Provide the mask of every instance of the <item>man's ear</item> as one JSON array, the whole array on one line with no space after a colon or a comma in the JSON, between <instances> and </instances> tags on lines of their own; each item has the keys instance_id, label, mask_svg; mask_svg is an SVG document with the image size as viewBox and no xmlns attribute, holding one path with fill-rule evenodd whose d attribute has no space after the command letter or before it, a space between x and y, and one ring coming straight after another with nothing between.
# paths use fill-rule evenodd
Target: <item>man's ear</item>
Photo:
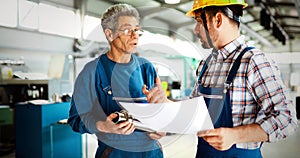
<instances>
[{"instance_id":1,"label":"man's ear","mask_svg":"<svg viewBox=\"0 0 300 158\"><path fill-rule=\"evenodd\" d=\"M105 33L106 37L110 43L111 42L113 41L113 34L112 30L109 29L105 29L104 33Z\"/></svg>"},{"instance_id":2,"label":"man's ear","mask_svg":"<svg viewBox=\"0 0 300 158\"><path fill-rule=\"evenodd\" d=\"M215 17L215 24L216 28L220 28L221 24L222 26L223 20L223 14L222 14L219 12L218 12Z\"/></svg>"}]
</instances>

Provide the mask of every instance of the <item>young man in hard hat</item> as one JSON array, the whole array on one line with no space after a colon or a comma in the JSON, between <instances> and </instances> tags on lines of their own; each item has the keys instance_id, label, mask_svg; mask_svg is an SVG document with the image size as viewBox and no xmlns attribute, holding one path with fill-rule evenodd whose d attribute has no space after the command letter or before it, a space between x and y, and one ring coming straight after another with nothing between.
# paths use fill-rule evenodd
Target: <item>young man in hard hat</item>
<instances>
[{"instance_id":1,"label":"young man in hard hat","mask_svg":"<svg viewBox=\"0 0 300 158\"><path fill-rule=\"evenodd\" d=\"M248 46L245 41L243 36L240 35L239 26L243 10L248 5L242 0L194 0L193 9L188 12L187 16L194 17L196 21L194 32L199 38L204 48L213 48L211 55L204 61L201 62L198 68L198 79L190 96L193 97L203 95L213 122L216 129L198 132L198 148L196 158L219 157L230 157L257 158L262 157L260 149L263 142L274 142L284 138L294 133L297 128L297 121L295 109L289 96L287 90L280 77L280 73L277 66L267 58L261 50ZM158 86L149 91L143 90L150 102L168 102L162 90Z\"/></svg>"}]
</instances>

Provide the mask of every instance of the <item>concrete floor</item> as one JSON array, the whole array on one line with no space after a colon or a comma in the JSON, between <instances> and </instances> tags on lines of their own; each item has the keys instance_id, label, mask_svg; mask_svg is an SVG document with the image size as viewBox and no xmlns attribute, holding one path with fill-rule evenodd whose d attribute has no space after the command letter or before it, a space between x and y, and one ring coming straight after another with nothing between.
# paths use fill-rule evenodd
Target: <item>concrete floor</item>
<instances>
[{"instance_id":1,"label":"concrete floor","mask_svg":"<svg viewBox=\"0 0 300 158\"><path fill-rule=\"evenodd\" d=\"M163 150L165 158L194 158L196 150L197 140L196 136L188 135L174 135L172 136L168 136L161 139L160 141L163 147ZM300 158L300 128L299 127L296 133L285 140L282 140L276 143L264 143L262 147L262 153L264 158ZM93 158L93 156L97 146L96 137L94 136L88 136L88 158ZM300 126L300 120L298 123L299 125Z\"/></svg>"},{"instance_id":2,"label":"concrete floor","mask_svg":"<svg viewBox=\"0 0 300 158\"><path fill-rule=\"evenodd\" d=\"M160 140L163 147L163 151L166 158L194 158L196 150L197 139L196 136L188 135L174 135L172 136L167 136ZM300 158L300 128L299 128L295 134L289 137L285 140L280 141L276 143L264 143L262 149L262 153L264 158ZM83 158L93 158L97 147L97 138L93 135L88 135L84 134L83 137L83 154L84 152ZM14 158L15 154L13 153L8 155L0 157L1 158ZM86 144L86 138L89 141ZM298 123L300 127L300 121ZM87 148L88 152L85 152Z\"/></svg>"},{"instance_id":3,"label":"concrete floor","mask_svg":"<svg viewBox=\"0 0 300 158\"><path fill-rule=\"evenodd\" d=\"M295 134L289 137L285 140L280 141L276 143L264 143L262 147L262 153L264 158L300 158L300 127ZM194 158L196 149L196 137L190 136L182 136L177 139L177 140L173 142L168 145L164 146L164 153L166 158ZM165 138L161 141L165 143Z\"/></svg>"},{"instance_id":4,"label":"concrete floor","mask_svg":"<svg viewBox=\"0 0 300 158\"><path fill-rule=\"evenodd\" d=\"M196 136L188 135L174 135L172 136L168 136L161 139L160 141L163 147L163 150L165 158L194 158L196 150L197 140ZM300 127L298 128L296 133L285 140L282 140L276 143L264 143L262 147L262 153L264 158L300 158ZM89 135L88 138L88 158L93 158L97 145L96 137L94 136ZM299 125L300 126L300 120L298 123Z\"/></svg>"}]
</instances>

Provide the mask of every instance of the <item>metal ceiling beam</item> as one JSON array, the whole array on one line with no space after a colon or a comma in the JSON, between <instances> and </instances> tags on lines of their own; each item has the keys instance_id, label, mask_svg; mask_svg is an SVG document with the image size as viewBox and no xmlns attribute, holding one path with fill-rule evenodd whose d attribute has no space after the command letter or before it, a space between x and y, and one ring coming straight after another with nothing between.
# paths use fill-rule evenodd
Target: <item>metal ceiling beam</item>
<instances>
[{"instance_id":1,"label":"metal ceiling beam","mask_svg":"<svg viewBox=\"0 0 300 158\"><path fill-rule=\"evenodd\" d=\"M296 34L300 34L300 31L287 31L287 33Z\"/></svg>"},{"instance_id":2,"label":"metal ceiling beam","mask_svg":"<svg viewBox=\"0 0 300 158\"><path fill-rule=\"evenodd\" d=\"M245 30L245 31L250 34L249 35L255 39L256 39L262 43L264 45L268 47L273 47L273 44L266 39L262 36L258 34L258 33L254 31L244 24L241 23L241 29ZM192 21L180 24L171 24L171 23L164 20L156 17L155 19L168 23L174 26L171 28L175 28L179 29L178 28L194 24L194 21ZM162 2L158 0L153 0L160 3L163 5L161 6L170 7L171 7L181 12L185 13L186 12L177 8L174 8L174 5L170 6L172 5L166 5L162 4L163 3ZM155 12L154 10L151 16L149 13L149 17L146 18L152 18L156 16ZM146 15L148 15L147 13Z\"/></svg>"},{"instance_id":3,"label":"metal ceiling beam","mask_svg":"<svg viewBox=\"0 0 300 158\"><path fill-rule=\"evenodd\" d=\"M274 7L278 7L287 6L294 7L294 3L288 2L267 2L268 6Z\"/></svg>"},{"instance_id":4,"label":"metal ceiling beam","mask_svg":"<svg viewBox=\"0 0 300 158\"><path fill-rule=\"evenodd\" d=\"M284 15L275 15L274 18L277 19L288 18L297 19L300 17L296 16Z\"/></svg>"},{"instance_id":5,"label":"metal ceiling beam","mask_svg":"<svg viewBox=\"0 0 300 158\"><path fill-rule=\"evenodd\" d=\"M286 25L282 25L282 27L287 27L296 28L300 29L300 25L296 25L284 24Z\"/></svg>"},{"instance_id":6,"label":"metal ceiling beam","mask_svg":"<svg viewBox=\"0 0 300 158\"><path fill-rule=\"evenodd\" d=\"M242 22L245 24L249 24L254 23L260 22L259 21L255 19L255 20L250 21L246 22Z\"/></svg>"},{"instance_id":7,"label":"metal ceiling beam","mask_svg":"<svg viewBox=\"0 0 300 158\"><path fill-rule=\"evenodd\" d=\"M141 12L140 15L141 13L142 20L145 20L150 19L157 16L161 15L161 13L169 9L165 8L159 7L152 7L152 8Z\"/></svg>"},{"instance_id":8,"label":"metal ceiling beam","mask_svg":"<svg viewBox=\"0 0 300 158\"><path fill-rule=\"evenodd\" d=\"M249 33L249 35L255 39L256 39L266 46L271 48L272 46L273 48L273 44L263 37L256 32L251 29L247 26L245 24L241 23L240 26L240 28L244 30Z\"/></svg>"},{"instance_id":9,"label":"metal ceiling beam","mask_svg":"<svg viewBox=\"0 0 300 158\"><path fill-rule=\"evenodd\" d=\"M256 31L257 33L261 35L261 36L265 38L271 36L273 36L271 31L266 30L262 30L260 31Z\"/></svg>"},{"instance_id":10,"label":"metal ceiling beam","mask_svg":"<svg viewBox=\"0 0 300 158\"><path fill-rule=\"evenodd\" d=\"M268 13L270 15L271 21L272 22L273 22L282 33L286 40L289 40L290 39L289 36L279 23L273 16L271 13L270 9L265 5L268 3L264 2L261 2L260 4L261 8L265 9Z\"/></svg>"}]
</instances>

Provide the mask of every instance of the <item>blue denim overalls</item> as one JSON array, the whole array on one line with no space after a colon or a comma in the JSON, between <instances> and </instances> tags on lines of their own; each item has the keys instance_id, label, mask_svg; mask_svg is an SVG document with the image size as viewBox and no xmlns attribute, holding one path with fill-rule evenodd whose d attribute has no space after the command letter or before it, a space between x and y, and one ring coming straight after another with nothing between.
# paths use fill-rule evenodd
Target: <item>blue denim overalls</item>
<instances>
[{"instance_id":1,"label":"blue denim overalls","mask_svg":"<svg viewBox=\"0 0 300 158\"><path fill-rule=\"evenodd\" d=\"M158 141L150 139L145 132L140 132L142 131L134 130L136 131L129 135L122 135L107 133L96 133L98 140L98 148L95 157L98 158L162 158L163 156L162 150L160 148L160 144L158 144ZM101 101L101 105L105 113L108 115L113 112L122 110L114 99L114 95L112 91L112 88L106 74L101 61L101 56L97 66L96 79L97 83L96 87L97 95L98 99ZM139 98L141 94L136 93L133 97Z\"/></svg>"},{"instance_id":2,"label":"blue denim overalls","mask_svg":"<svg viewBox=\"0 0 300 158\"><path fill-rule=\"evenodd\" d=\"M224 87L218 88L206 88L199 84L198 94L204 97L206 103L213 122L215 128L224 127L233 127L232 116L232 104L231 106L229 87L233 80L235 76L240 65L241 59L244 54L253 47L247 47L240 53L230 71L225 84L224 83ZM225 151L221 151L217 150L211 146L202 138L198 136L198 147L197 151L196 158L262 158L260 148L251 150L246 149L242 149L236 148L236 145L234 145L229 149ZM208 66L207 66L212 56L210 55L204 65L201 71L199 76L198 81L200 83L202 77Z\"/></svg>"}]
</instances>

